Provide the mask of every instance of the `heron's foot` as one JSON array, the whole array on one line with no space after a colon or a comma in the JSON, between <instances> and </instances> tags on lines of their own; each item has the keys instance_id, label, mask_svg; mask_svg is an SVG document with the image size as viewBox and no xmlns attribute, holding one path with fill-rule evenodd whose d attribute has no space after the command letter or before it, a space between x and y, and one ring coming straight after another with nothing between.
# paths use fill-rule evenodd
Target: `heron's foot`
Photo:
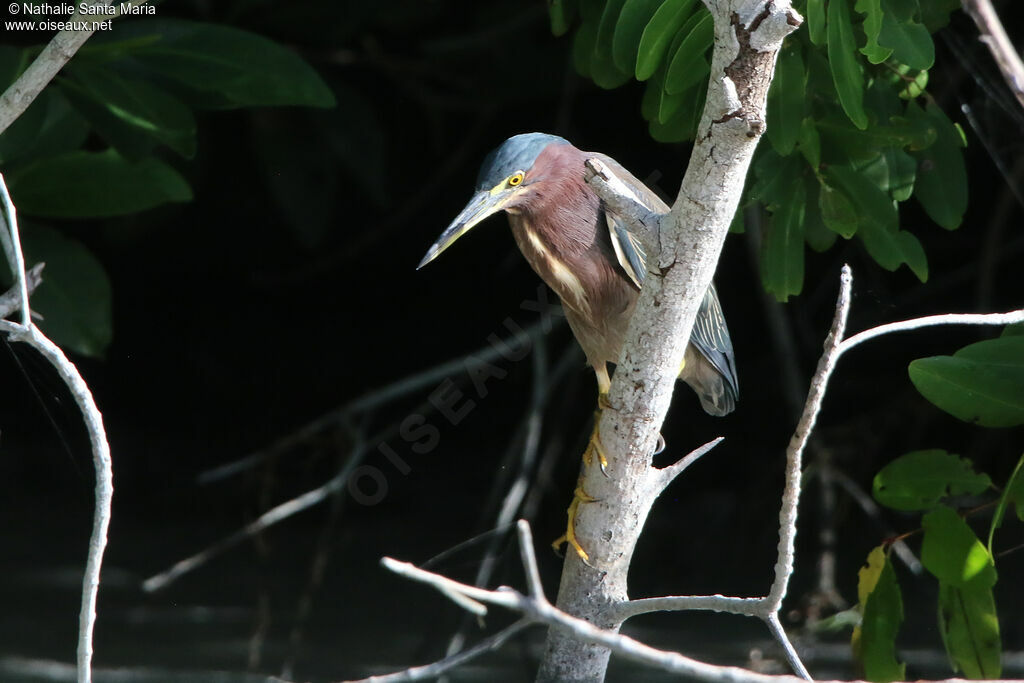
<instances>
[{"instance_id":1,"label":"heron's foot","mask_svg":"<svg viewBox=\"0 0 1024 683\"><path fill-rule=\"evenodd\" d=\"M573 548L582 561L588 566L594 566L589 563L589 554L584 550L577 537L575 531L575 521L580 504L595 502L597 499L586 493L583 489L582 483L575 488L574 497L567 511L568 519L566 533L561 536L552 543L552 547L558 552L562 544L566 543Z\"/></svg>"},{"instance_id":2,"label":"heron's foot","mask_svg":"<svg viewBox=\"0 0 1024 683\"><path fill-rule=\"evenodd\" d=\"M600 414L600 411L606 408L610 407L609 392L605 391L598 391L598 409L597 413Z\"/></svg>"}]
</instances>

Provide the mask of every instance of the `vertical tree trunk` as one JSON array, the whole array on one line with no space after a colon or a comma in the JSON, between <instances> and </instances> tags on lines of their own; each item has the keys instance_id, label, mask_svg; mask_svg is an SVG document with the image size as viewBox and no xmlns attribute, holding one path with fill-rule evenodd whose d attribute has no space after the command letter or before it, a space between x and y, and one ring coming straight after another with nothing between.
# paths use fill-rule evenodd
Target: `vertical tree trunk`
<instances>
[{"instance_id":1,"label":"vertical tree trunk","mask_svg":"<svg viewBox=\"0 0 1024 683\"><path fill-rule=\"evenodd\" d=\"M608 478L595 467L585 468L583 486L598 501L580 506L575 529L591 556L589 567L570 551L566 555L557 602L559 608L603 628L619 630L607 607L628 598L627 576L634 549L654 500L663 488L664 478L650 463L659 432L670 403L675 380L699 305L710 283L732 218L738 205L753 152L765 128L765 102L780 44L802 22L787 0L704 0L715 20L715 42L707 102L682 187L670 213L660 221L660 251L649 255L647 276L612 385L609 408L603 412L599 432L609 460ZM603 681L610 655L605 648L578 642L552 628L538 675L538 681Z\"/></svg>"}]
</instances>

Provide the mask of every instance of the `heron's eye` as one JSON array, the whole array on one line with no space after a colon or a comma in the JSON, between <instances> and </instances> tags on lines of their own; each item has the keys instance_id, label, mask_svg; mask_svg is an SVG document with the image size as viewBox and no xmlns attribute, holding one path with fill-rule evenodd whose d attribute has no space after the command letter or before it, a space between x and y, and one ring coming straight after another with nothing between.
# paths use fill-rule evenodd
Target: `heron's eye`
<instances>
[{"instance_id":1,"label":"heron's eye","mask_svg":"<svg viewBox=\"0 0 1024 683\"><path fill-rule=\"evenodd\" d=\"M524 173L521 171L516 172L516 173L509 177L507 181L509 186L513 187L517 186L521 184L524 178Z\"/></svg>"}]
</instances>

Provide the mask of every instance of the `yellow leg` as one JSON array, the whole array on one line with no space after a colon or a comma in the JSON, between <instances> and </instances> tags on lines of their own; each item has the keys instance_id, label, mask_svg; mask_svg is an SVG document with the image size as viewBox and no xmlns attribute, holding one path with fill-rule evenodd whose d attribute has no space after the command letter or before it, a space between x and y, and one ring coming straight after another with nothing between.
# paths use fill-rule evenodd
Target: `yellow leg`
<instances>
[{"instance_id":1,"label":"yellow leg","mask_svg":"<svg viewBox=\"0 0 1024 683\"><path fill-rule=\"evenodd\" d=\"M597 500L589 495L582 489L582 484L578 484L574 492L574 497L567 511L568 521L566 533L561 536L552 543L552 546L557 552L563 543L567 543L572 547L583 562L589 566L589 555L583 548L576 537L575 530L575 519L578 512L579 504L593 502Z\"/></svg>"}]
</instances>

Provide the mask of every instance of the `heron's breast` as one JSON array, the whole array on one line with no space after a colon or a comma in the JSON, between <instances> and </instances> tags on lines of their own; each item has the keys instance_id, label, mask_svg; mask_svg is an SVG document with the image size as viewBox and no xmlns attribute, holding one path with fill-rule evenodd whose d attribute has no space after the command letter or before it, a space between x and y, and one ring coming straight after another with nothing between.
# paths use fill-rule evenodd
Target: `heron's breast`
<instances>
[{"instance_id":1,"label":"heron's breast","mask_svg":"<svg viewBox=\"0 0 1024 683\"><path fill-rule=\"evenodd\" d=\"M566 306L587 318L591 318L591 302L587 291L570 262L555 252L521 216L510 216L514 236L521 251L534 270L555 292Z\"/></svg>"}]
</instances>

